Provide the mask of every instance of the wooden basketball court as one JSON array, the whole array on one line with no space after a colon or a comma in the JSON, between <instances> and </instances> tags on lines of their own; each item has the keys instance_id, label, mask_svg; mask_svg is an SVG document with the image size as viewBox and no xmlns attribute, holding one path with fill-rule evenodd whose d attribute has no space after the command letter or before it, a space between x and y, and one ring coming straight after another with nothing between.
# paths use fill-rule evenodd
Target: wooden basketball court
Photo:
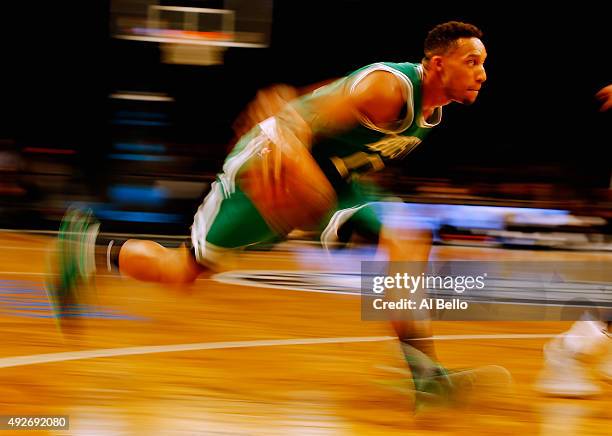
<instances>
[{"instance_id":1,"label":"wooden basketball court","mask_svg":"<svg viewBox=\"0 0 612 436\"><path fill-rule=\"evenodd\" d=\"M204 276L188 288L153 285L104 274L97 279L97 295L90 308L91 316L82 320L80 334L65 338L58 332L44 293L45 256L52 240L51 236L4 232L0 234L0 334L0 415L69 415L70 429L56 434L99 435L132 434L277 435L508 434L608 434L612 410L611 386L601 397L585 401L541 397L531 388L542 365L542 346L550 336L567 329L571 322L437 322L435 328L439 358L449 368L493 364L506 366L515 380L512 387L475 395L455 408L427 410L414 416L412 396L384 387L384 383L402 380L382 367L404 367L399 349L386 322L361 321L359 296L228 285ZM441 259L530 259L610 259L610 255L586 253L530 252L435 246L435 255ZM242 268L294 269L291 257L274 252L244 256Z\"/></svg>"}]
</instances>

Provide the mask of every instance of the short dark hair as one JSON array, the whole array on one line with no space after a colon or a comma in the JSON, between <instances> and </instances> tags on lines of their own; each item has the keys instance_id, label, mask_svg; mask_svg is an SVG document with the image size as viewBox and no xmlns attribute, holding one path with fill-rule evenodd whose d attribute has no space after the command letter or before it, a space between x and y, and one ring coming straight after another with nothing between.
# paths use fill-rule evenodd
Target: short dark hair
<instances>
[{"instance_id":1,"label":"short dark hair","mask_svg":"<svg viewBox=\"0 0 612 436\"><path fill-rule=\"evenodd\" d=\"M428 34L424 43L424 49L425 59L428 59L435 55L442 55L447 53L457 45L457 40L463 38L469 38L473 37L482 39L482 31L472 24L455 21L449 21L435 26Z\"/></svg>"}]
</instances>

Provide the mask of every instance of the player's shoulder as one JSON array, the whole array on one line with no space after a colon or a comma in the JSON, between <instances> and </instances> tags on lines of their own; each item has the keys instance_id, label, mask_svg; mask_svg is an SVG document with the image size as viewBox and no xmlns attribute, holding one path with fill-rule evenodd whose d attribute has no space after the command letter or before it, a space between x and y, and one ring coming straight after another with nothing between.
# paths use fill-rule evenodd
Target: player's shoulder
<instances>
[{"instance_id":1,"label":"player's shoulder","mask_svg":"<svg viewBox=\"0 0 612 436\"><path fill-rule=\"evenodd\" d=\"M383 102L386 101L393 101L399 96L401 96L401 83L394 75L388 72L379 70L370 73L352 87L351 92L353 96L356 100L365 100L370 101L375 100Z\"/></svg>"},{"instance_id":2,"label":"player's shoulder","mask_svg":"<svg viewBox=\"0 0 612 436\"><path fill-rule=\"evenodd\" d=\"M368 65L355 71L349 77L350 88L352 93L359 95L364 93L368 96L394 100L398 92L404 92L406 86L412 87L414 81L419 79L419 64L409 63L378 62L373 64Z\"/></svg>"},{"instance_id":3,"label":"player's shoulder","mask_svg":"<svg viewBox=\"0 0 612 436\"><path fill-rule=\"evenodd\" d=\"M388 112L395 113L395 108L401 107L405 102L406 96L404 79L391 67L384 64L375 64L370 67L363 70L363 73L354 77L350 91L357 108L364 112L371 113L373 111L377 113L381 112L385 114Z\"/></svg>"}]
</instances>

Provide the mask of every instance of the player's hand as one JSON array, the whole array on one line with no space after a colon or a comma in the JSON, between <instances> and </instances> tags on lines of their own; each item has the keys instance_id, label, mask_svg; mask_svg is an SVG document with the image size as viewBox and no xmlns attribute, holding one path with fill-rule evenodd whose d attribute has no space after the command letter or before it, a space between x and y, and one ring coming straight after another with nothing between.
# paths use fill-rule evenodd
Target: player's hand
<instances>
[{"instance_id":1,"label":"player's hand","mask_svg":"<svg viewBox=\"0 0 612 436\"><path fill-rule=\"evenodd\" d=\"M596 95L596 98L601 102L600 111L606 111L612 108L612 84L611 84L601 89Z\"/></svg>"},{"instance_id":2,"label":"player's hand","mask_svg":"<svg viewBox=\"0 0 612 436\"><path fill-rule=\"evenodd\" d=\"M236 138L240 138L254 127L255 125L276 114L290 101L298 97L299 93L297 89L291 86L283 84L277 84L258 91L255 97L238 117L232 126Z\"/></svg>"},{"instance_id":3,"label":"player's hand","mask_svg":"<svg viewBox=\"0 0 612 436\"><path fill-rule=\"evenodd\" d=\"M310 153L309 148L311 134L308 124L289 106L276 117L260 124L264 134L260 139L266 138L259 152L252 155L242 167L237 176L237 180L242 190L250 199L271 228L281 234L285 234L296 228L310 228L319 224L325 215L335 207L336 195L332 186Z\"/></svg>"}]
</instances>

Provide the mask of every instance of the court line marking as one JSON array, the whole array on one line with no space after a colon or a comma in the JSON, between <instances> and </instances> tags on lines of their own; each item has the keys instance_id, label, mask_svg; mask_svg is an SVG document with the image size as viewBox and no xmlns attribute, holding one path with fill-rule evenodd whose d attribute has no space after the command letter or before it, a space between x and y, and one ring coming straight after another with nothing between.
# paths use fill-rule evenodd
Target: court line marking
<instances>
[{"instance_id":1,"label":"court line marking","mask_svg":"<svg viewBox=\"0 0 612 436\"><path fill-rule=\"evenodd\" d=\"M376 336L374 337L347 337L325 338L303 338L268 340L193 343L119 348L88 350L41 354L0 358L0 368L30 365L36 364L95 358L138 355L161 353L206 350L212 350L236 348L303 345L344 343L375 342L391 340L396 338L389 336Z\"/></svg>"},{"instance_id":2,"label":"court line marking","mask_svg":"<svg viewBox=\"0 0 612 436\"><path fill-rule=\"evenodd\" d=\"M396 336L372 336L368 337L343 337L321 338L301 338L220 342L191 343L164 345L89 350L16 356L0 358L0 368L5 368L77 360L110 357L140 355L175 352L257 347L288 346L326 344L377 342L396 340ZM494 340L505 339L529 339L552 338L557 334L502 334L482 335L476 334L474 335L442 335L425 338L421 340L463 340L486 339Z\"/></svg>"}]
</instances>

